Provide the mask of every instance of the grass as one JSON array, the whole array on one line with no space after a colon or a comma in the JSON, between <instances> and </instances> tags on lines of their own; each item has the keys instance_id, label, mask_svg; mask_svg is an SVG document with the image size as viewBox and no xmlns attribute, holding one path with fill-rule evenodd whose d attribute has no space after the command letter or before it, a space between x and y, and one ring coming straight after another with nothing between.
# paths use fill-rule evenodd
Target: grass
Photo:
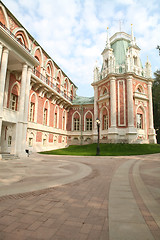
<instances>
[{"instance_id":1,"label":"grass","mask_svg":"<svg viewBox=\"0 0 160 240\"><path fill-rule=\"evenodd\" d=\"M160 153L160 145L156 144L100 144L100 156L121 156L136 155L151 154L156 153ZM65 155L84 156L96 156L97 143L93 144L85 145L72 145L66 148L48 151L43 152L39 152L42 154L59 155Z\"/></svg>"}]
</instances>

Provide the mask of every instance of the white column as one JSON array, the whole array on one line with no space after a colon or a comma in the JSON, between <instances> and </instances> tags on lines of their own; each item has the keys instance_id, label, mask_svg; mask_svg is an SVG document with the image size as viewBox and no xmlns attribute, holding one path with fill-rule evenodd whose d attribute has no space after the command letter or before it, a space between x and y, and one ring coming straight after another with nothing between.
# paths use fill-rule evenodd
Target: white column
<instances>
[{"instance_id":1,"label":"white column","mask_svg":"<svg viewBox=\"0 0 160 240\"><path fill-rule=\"evenodd\" d=\"M148 82L148 90L149 106L149 129L148 133L149 137L149 143L154 143L158 142L156 141L156 137L153 121L153 111L152 96L152 82Z\"/></svg>"},{"instance_id":2,"label":"white column","mask_svg":"<svg viewBox=\"0 0 160 240\"><path fill-rule=\"evenodd\" d=\"M132 80L133 80L132 76L128 76L127 79L127 100L128 116L128 134L127 132L128 143L134 143L136 141L137 137L137 131L134 125L134 110L133 93L133 84Z\"/></svg>"},{"instance_id":3,"label":"white column","mask_svg":"<svg viewBox=\"0 0 160 240\"><path fill-rule=\"evenodd\" d=\"M2 116L3 106L4 91L5 85L6 76L8 61L8 57L9 51L8 49L4 49L2 55L2 59L0 73L0 117Z\"/></svg>"},{"instance_id":4,"label":"white column","mask_svg":"<svg viewBox=\"0 0 160 240\"><path fill-rule=\"evenodd\" d=\"M98 99L98 86L94 86L94 117L93 122L94 120L93 127L93 142L96 142L97 140L97 125L96 120L98 116L98 107L97 103Z\"/></svg>"},{"instance_id":5,"label":"white column","mask_svg":"<svg viewBox=\"0 0 160 240\"><path fill-rule=\"evenodd\" d=\"M25 98L26 85L27 71L27 66L25 63L23 66L22 73L21 82L20 91L19 106L19 121L23 121L24 114Z\"/></svg>"},{"instance_id":6,"label":"white column","mask_svg":"<svg viewBox=\"0 0 160 240\"><path fill-rule=\"evenodd\" d=\"M10 71L8 70L7 72L5 85L4 98L4 102L3 106L6 108L7 107L8 95L9 84L10 76Z\"/></svg>"},{"instance_id":7,"label":"white column","mask_svg":"<svg viewBox=\"0 0 160 240\"><path fill-rule=\"evenodd\" d=\"M117 78L113 77L112 77L110 81L110 98L111 114L111 128L116 128L116 84L115 79Z\"/></svg>"},{"instance_id":8,"label":"white column","mask_svg":"<svg viewBox=\"0 0 160 240\"><path fill-rule=\"evenodd\" d=\"M1 136L2 122L3 106L4 92L5 84L6 76L8 61L9 50L5 48L3 51L2 56L2 58L0 70L0 145L1 143Z\"/></svg>"},{"instance_id":9,"label":"white column","mask_svg":"<svg viewBox=\"0 0 160 240\"><path fill-rule=\"evenodd\" d=\"M134 127L134 118L133 103L133 91L132 80L132 76L128 76L130 77L127 77L127 94L128 110L128 127Z\"/></svg>"},{"instance_id":10,"label":"white column","mask_svg":"<svg viewBox=\"0 0 160 240\"><path fill-rule=\"evenodd\" d=\"M28 116L29 103L29 99L30 87L31 73L32 69L29 67L28 69L26 82L25 97L24 113L24 119L23 117L24 122L23 127L23 132L22 134L24 143L23 144L21 151L24 152L24 149L26 149L27 133Z\"/></svg>"},{"instance_id":11,"label":"white column","mask_svg":"<svg viewBox=\"0 0 160 240\"><path fill-rule=\"evenodd\" d=\"M16 132L16 136L18 136L16 140L17 145L16 143L17 154L20 156L25 154L25 147L26 139L24 139L23 132L24 118L25 96L26 87L27 71L27 66L28 65L24 64L22 70L21 84L20 89L19 106L19 120L17 126Z\"/></svg>"},{"instance_id":12,"label":"white column","mask_svg":"<svg viewBox=\"0 0 160 240\"><path fill-rule=\"evenodd\" d=\"M98 87L96 86L94 86L94 130L97 130L97 125L96 120L98 117L98 107L97 103L98 97Z\"/></svg>"},{"instance_id":13,"label":"white column","mask_svg":"<svg viewBox=\"0 0 160 240\"><path fill-rule=\"evenodd\" d=\"M28 122L28 116L29 102L29 98L30 86L31 74L32 70L29 66L27 74L26 88L25 91L25 98L24 113L24 122Z\"/></svg>"}]
</instances>

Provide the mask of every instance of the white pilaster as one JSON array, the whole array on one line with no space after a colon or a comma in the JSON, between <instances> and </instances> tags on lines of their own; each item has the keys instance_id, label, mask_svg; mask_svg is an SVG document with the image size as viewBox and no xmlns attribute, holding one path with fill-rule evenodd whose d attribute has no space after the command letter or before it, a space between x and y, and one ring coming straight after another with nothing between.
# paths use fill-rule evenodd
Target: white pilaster
<instances>
[{"instance_id":1,"label":"white pilaster","mask_svg":"<svg viewBox=\"0 0 160 240\"><path fill-rule=\"evenodd\" d=\"M134 112L133 95L133 89L132 76L128 76L127 79L127 95L128 111L128 139L129 143L131 143L135 141L136 139L137 132L134 126Z\"/></svg>"},{"instance_id":2,"label":"white pilaster","mask_svg":"<svg viewBox=\"0 0 160 240\"><path fill-rule=\"evenodd\" d=\"M2 121L3 105L4 96L4 92L5 84L6 76L8 61L9 50L5 48L3 51L2 56L2 58L0 70L0 148L1 146L1 137Z\"/></svg>"},{"instance_id":3,"label":"white pilaster","mask_svg":"<svg viewBox=\"0 0 160 240\"><path fill-rule=\"evenodd\" d=\"M152 84L150 81L148 84L148 90L149 106L149 142L152 143L156 143L156 138L154 126L153 121L153 111L152 96Z\"/></svg>"},{"instance_id":4,"label":"white pilaster","mask_svg":"<svg viewBox=\"0 0 160 240\"><path fill-rule=\"evenodd\" d=\"M7 71L6 80L5 85L4 98L4 103L3 105L6 109L7 105L8 95L9 85L10 75L10 71Z\"/></svg>"},{"instance_id":5,"label":"white pilaster","mask_svg":"<svg viewBox=\"0 0 160 240\"><path fill-rule=\"evenodd\" d=\"M116 79L115 77L111 77L110 82L110 99L111 115L110 114L111 121L111 125L109 129L108 130L108 138L110 142L112 142L116 143L118 135L116 121Z\"/></svg>"},{"instance_id":6,"label":"white pilaster","mask_svg":"<svg viewBox=\"0 0 160 240\"><path fill-rule=\"evenodd\" d=\"M26 89L27 73L27 66L28 65L24 64L22 69L21 86L20 90L19 107L19 120L17 124L16 134L18 137L16 138L17 142L16 146L17 152L18 155L20 156L25 154L25 149L26 139L24 139L23 132L24 119L24 115L25 111L24 112L25 104L25 93Z\"/></svg>"},{"instance_id":7,"label":"white pilaster","mask_svg":"<svg viewBox=\"0 0 160 240\"><path fill-rule=\"evenodd\" d=\"M23 146L22 151L21 149L22 153L26 148L27 132L28 117L29 101L30 84L31 76L31 74L32 70L29 66L27 74L26 86L25 93L25 99L24 112L24 116L23 121L24 119L23 130L22 134L24 141L25 139Z\"/></svg>"},{"instance_id":8,"label":"white pilaster","mask_svg":"<svg viewBox=\"0 0 160 240\"><path fill-rule=\"evenodd\" d=\"M26 90L25 88L25 98L24 113L24 122L28 122L28 115L29 101L29 96L30 86L31 74L32 70L29 66L27 73Z\"/></svg>"},{"instance_id":9,"label":"white pilaster","mask_svg":"<svg viewBox=\"0 0 160 240\"><path fill-rule=\"evenodd\" d=\"M98 107L97 103L98 99L98 87L96 86L94 86L94 118L93 122L94 120L93 127L93 142L96 142L97 140L97 125L96 120L98 116Z\"/></svg>"},{"instance_id":10,"label":"white pilaster","mask_svg":"<svg viewBox=\"0 0 160 240\"><path fill-rule=\"evenodd\" d=\"M2 116L3 106L4 91L6 78L7 66L8 62L8 58L9 50L5 48L3 51L2 55L2 59L0 71L0 117Z\"/></svg>"},{"instance_id":11,"label":"white pilaster","mask_svg":"<svg viewBox=\"0 0 160 240\"><path fill-rule=\"evenodd\" d=\"M21 84L20 91L19 107L19 121L23 121L24 112L25 102L25 96L26 86L27 70L27 66L28 65L24 64L22 70Z\"/></svg>"}]
</instances>

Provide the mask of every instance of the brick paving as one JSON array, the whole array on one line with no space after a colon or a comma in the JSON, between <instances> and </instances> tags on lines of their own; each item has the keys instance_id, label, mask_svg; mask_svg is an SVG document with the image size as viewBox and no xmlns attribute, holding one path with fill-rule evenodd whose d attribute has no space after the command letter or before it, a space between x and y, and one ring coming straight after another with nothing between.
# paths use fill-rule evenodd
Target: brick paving
<instances>
[{"instance_id":1,"label":"brick paving","mask_svg":"<svg viewBox=\"0 0 160 240\"><path fill-rule=\"evenodd\" d=\"M105 240L109 240L109 218L108 213L110 186L114 175L115 176L117 169L131 159L132 157L86 157L80 158L72 157L71 161L82 162L92 168L91 174L79 180L77 180L67 184L35 191L7 196L0 197L0 240L35 240L39 239L44 240ZM152 178L148 183L147 171L151 170L151 165L154 170L160 168L159 154L155 154L152 161L151 161L149 156L143 156L133 157L135 159L141 162L140 167L140 173L144 184L150 191L150 185L158 187L157 179L158 177L153 174L148 176ZM152 234L154 239L160 239L160 237L155 220L149 210L147 210L145 215L147 219L146 224L147 227ZM159 203L160 196L158 190L155 194L155 189L153 188L152 196ZM134 184L134 178L132 178L132 168L127 176L131 176L133 182L132 187L135 186L135 192L140 190ZM144 239L132 238L126 238L127 240L134 239L143 240L150 239L145 236ZM138 207L139 201L138 194L133 196L136 198ZM61 159L69 161L69 157L62 156ZM141 212L143 218L144 212ZM116 239L125 240L120 238Z\"/></svg>"}]
</instances>

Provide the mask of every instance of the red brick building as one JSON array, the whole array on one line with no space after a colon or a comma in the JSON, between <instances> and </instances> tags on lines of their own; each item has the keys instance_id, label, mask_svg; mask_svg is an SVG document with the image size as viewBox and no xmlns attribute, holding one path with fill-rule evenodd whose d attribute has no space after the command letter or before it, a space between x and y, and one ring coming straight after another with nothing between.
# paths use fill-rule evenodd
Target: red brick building
<instances>
[{"instance_id":1,"label":"red brick building","mask_svg":"<svg viewBox=\"0 0 160 240\"><path fill-rule=\"evenodd\" d=\"M152 90L151 66L148 59L144 69L142 66L139 54L140 50L135 41L132 30L131 35L121 32L107 39L106 47L102 53L103 63L101 70L96 65L94 69L94 80L92 85L94 89L94 98L89 98L76 96L76 86L56 63L34 39L22 25L2 3L0 3L0 111L0 148L1 153L5 152L21 155L25 154L25 149L36 151L65 147L69 144L85 144L95 142L97 138L97 133L96 118L100 118L100 139L104 142L125 142L132 143L137 142L152 143L156 143L155 133L153 123L152 100Z\"/></svg>"}]
</instances>

